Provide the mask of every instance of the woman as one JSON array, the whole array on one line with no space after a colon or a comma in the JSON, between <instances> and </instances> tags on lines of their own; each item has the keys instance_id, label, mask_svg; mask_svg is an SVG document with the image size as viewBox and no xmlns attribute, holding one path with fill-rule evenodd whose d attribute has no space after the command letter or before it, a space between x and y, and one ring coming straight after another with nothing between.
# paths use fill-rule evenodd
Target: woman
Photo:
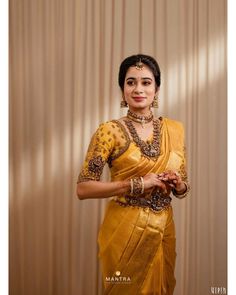
<instances>
[{"instance_id":1,"label":"woman","mask_svg":"<svg viewBox=\"0 0 236 295\"><path fill-rule=\"evenodd\" d=\"M98 236L99 251L106 294L130 295L135 294L173 294L175 283L174 271L175 265L175 231L172 213L170 193L178 198L182 198L186 196L189 190L185 166L184 141L184 132L182 123L165 118L154 118L151 107L157 107L157 97L160 86L160 69L155 59L146 55L138 54L126 58L121 64L119 74L119 85L123 94L122 107L128 106L127 116L101 124L93 136L87 152L87 156L78 180L77 192L79 199L96 198L112 198L108 204L103 222ZM106 182L99 181L103 168L107 162L111 173L111 182Z\"/></svg>"}]
</instances>

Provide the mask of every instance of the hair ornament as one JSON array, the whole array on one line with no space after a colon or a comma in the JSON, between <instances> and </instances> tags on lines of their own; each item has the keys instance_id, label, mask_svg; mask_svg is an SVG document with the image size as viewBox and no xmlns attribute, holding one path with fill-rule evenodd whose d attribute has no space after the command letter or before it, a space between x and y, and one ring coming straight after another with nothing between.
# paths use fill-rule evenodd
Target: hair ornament
<instances>
[{"instance_id":1,"label":"hair ornament","mask_svg":"<svg viewBox=\"0 0 236 295\"><path fill-rule=\"evenodd\" d=\"M135 67L137 70L142 70L144 66L144 65L141 60L141 59L140 57L139 61L136 62Z\"/></svg>"}]
</instances>

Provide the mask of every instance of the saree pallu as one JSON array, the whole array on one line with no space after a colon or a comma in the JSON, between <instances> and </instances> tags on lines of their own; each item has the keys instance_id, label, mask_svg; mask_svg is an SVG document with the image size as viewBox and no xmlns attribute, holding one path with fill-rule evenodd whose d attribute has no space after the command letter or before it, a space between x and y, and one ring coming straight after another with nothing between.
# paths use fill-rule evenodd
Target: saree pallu
<instances>
[{"instance_id":1,"label":"saree pallu","mask_svg":"<svg viewBox=\"0 0 236 295\"><path fill-rule=\"evenodd\" d=\"M175 229L171 205L160 211L134 206L128 206L126 196L115 196L108 204L103 223L100 229L98 238L99 252L105 289L104 295L126 295L141 294L172 295L175 287L174 271L176 254L175 249ZM169 170L177 171L181 176L186 181L184 138L184 131L181 123L162 117L160 136L160 155L156 158L150 158L144 155L136 144L130 138L128 133L119 121L111 121L101 125L93 137L91 141L83 168L79 177L79 181L94 180L99 180L105 163L109 163L112 181L126 180L139 176L144 176L150 173L159 173ZM150 198L150 192L141 197ZM147 140L152 141L152 136Z\"/></svg>"}]
</instances>

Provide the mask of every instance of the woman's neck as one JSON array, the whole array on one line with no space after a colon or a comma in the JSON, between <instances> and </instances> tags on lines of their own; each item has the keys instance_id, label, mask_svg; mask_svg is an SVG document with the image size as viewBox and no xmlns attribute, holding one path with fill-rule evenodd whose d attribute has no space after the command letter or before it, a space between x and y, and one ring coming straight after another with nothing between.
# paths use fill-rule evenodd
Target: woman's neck
<instances>
[{"instance_id":1,"label":"woman's neck","mask_svg":"<svg viewBox=\"0 0 236 295\"><path fill-rule=\"evenodd\" d=\"M135 108L129 108L129 109L131 112L137 114L135 115L144 116L148 116L151 112L152 111L148 108L141 109Z\"/></svg>"}]
</instances>

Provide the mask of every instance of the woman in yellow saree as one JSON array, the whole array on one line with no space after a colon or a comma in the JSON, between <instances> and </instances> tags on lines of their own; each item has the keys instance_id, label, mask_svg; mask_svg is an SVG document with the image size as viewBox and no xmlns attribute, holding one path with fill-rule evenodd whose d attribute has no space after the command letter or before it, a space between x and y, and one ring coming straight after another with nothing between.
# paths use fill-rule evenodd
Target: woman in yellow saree
<instances>
[{"instance_id":1,"label":"woman in yellow saree","mask_svg":"<svg viewBox=\"0 0 236 295\"><path fill-rule=\"evenodd\" d=\"M171 202L171 193L179 198L185 197L189 190L186 172L186 163L184 149L184 130L181 123L167 118L154 118L150 108L156 106L156 98L160 85L160 72L158 64L152 57L140 54L126 58L121 65L119 75L119 82L123 95L122 105L128 105L129 109L126 117L101 124L92 138L78 181L77 193L80 199L91 198L103 198L112 197L107 206L104 220L99 232L98 243L105 289L104 294L124 295L143 294L172 295L174 291L175 283L174 269L175 265L175 230ZM111 174L111 181L107 182L99 181L105 163L108 163Z\"/></svg>"}]
</instances>

